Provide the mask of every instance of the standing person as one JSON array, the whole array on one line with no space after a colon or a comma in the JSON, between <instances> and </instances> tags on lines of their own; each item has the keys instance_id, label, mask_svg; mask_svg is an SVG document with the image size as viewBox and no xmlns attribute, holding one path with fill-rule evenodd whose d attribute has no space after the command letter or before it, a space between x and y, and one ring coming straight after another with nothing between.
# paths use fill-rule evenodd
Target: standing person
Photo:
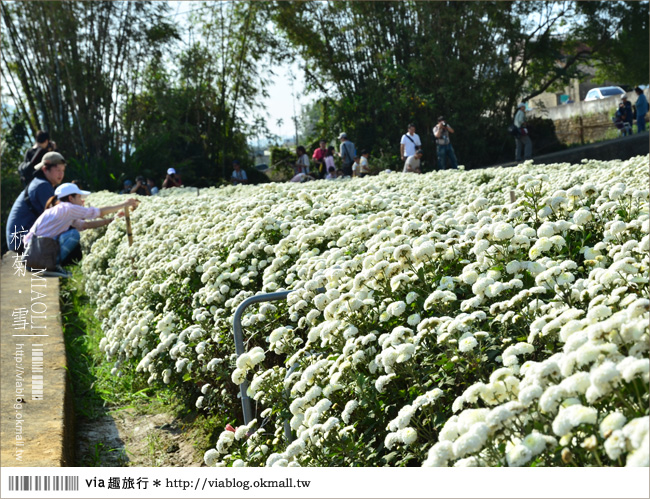
<instances>
[{"instance_id":1,"label":"standing person","mask_svg":"<svg viewBox=\"0 0 650 499\"><path fill-rule=\"evenodd\" d=\"M47 202L54 194L54 189L62 182L65 172L66 162L62 155L57 152L49 152L43 155L42 161L34 167L34 178L15 200L7 220L6 231L6 237L8 248L18 253L22 253L24 249L23 238L34 222L44 211Z\"/></svg>"},{"instance_id":2,"label":"standing person","mask_svg":"<svg viewBox=\"0 0 650 499\"><path fill-rule=\"evenodd\" d=\"M64 183L59 186L52 197L48 201L46 210L39 216L25 237L25 246L28 252L31 239L36 236L56 239L59 243L59 253L57 257L57 271L63 276L69 275L60 267L66 260L79 243L80 237L79 231L87 229L100 227L110 224L114 218L95 220L88 222L84 220L97 218L120 210L126 207L135 207L137 203L136 199L131 198L120 204L101 208L89 207L84 206L84 197L90 194L90 192L80 190L77 185L70 183Z\"/></svg>"},{"instance_id":3,"label":"standing person","mask_svg":"<svg viewBox=\"0 0 650 499\"><path fill-rule=\"evenodd\" d=\"M634 90L637 95L637 99L635 104L636 108L637 129L637 133L645 131L645 127L646 123L645 119L648 112L648 101L640 87L636 87Z\"/></svg>"},{"instance_id":4,"label":"standing person","mask_svg":"<svg viewBox=\"0 0 650 499\"><path fill-rule=\"evenodd\" d=\"M176 187L180 187L182 183L181 179L177 174L175 168L168 168L166 177L163 183L162 187L163 189Z\"/></svg>"},{"instance_id":5,"label":"standing person","mask_svg":"<svg viewBox=\"0 0 650 499\"><path fill-rule=\"evenodd\" d=\"M409 124L407 128L407 132L402 137L400 143L400 152L401 160L405 161L407 157L415 155L416 150L421 147L421 141L419 135L415 133L415 124Z\"/></svg>"},{"instance_id":6,"label":"standing person","mask_svg":"<svg viewBox=\"0 0 650 499\"><path fill-rule=\"evenodd\" d=\"M366 150L362 150L361 154L360 163L360 177L362 178L370 174L370 169L368 161L369 156L369 152Z\"/></svg>"},{"instance_id":7,"label":"standing person","mask_svg":"<svg viewBox=\"0 0 650 499\"><path fill-rule=\"evenodd\" d=\"M41 162L46 153L56 151L56 144L54 141L50 140L48 132L40 130L35 134L35 144L26 152L24 160L19 169L19 173L22 184L24 188L33 179L35 172L35 166Z\"/></svg>"},{"instance_id":8,"label":"standing person","mask_svg":"<svg viewBox=\"0 0 650 499\"><path fill-rule=\"evenodd\" d=\"M333 168L336 170L336 167L334 157L335 149L333 146L329 146L326 153L324 161L328 174L330 173L330 169Z\"/></svg>"},{"instance_id":9,"label":"standing person","mask_svg":"<svg viewBox=\"0 0 650 499\"><path fill-rule=\"evenodd\" d=\"M624 120L629 126L630 134L633 130L634 116L632 105L627 98L627 95L624 94L621 99L625 109L625 113Z\"/></svg>"},{"instance_id":10,"label":"standing person","mask_svg":"<svg viewBox=\"0 0 650 499\"><path fill-rule=\"evenodd\" d=\"M309 158L307 154L306 155L306 150L304 146L298 146L296 150L297 160L294 166L294 170L296 175L301 173L308 174L310 173L309 168Z\"/></svg>"},{"instance_id":11,"label":"standing person","mask_svg":"<svg viewBox=\"0 0 650 499\"><path fill-rule=\"evenodd\" d=\"M413 156L409 156L405 161L404 167L403 169L403 173L421 173L421 167L420 165L423 154L422 149L418 149Z\"/></svg>"},{"instance_id":12,"label":"standing person","mask_svg":"<svg viewBox=\"0 0 650 499\"><path fill-rule=\"evenodd\" d=\"M525 107L526 107L525 103L520 103L514 118L514 126L519 130L519 134L515 136L516 148L515 153L516 161L522 161L522 149L524 161L532 158L532 143L526 126Z\"/></svg>"},{"instance_id":13,"label":"standing person","mask_svg":"<svg viewBox=\"0 0 650 499\"><path fill-rule=\"evenodd\" d=\"M438 124L433 129L433 133L436 139L438 162L438 170L447 169L447 159L448 157L452 168L457 169L458 167L457 159L453 147L450 142L449 134L454 133L454 129L447 124L443 116L438 116Z\"/></svg>"},{"instance_id":14,"label":"standing person","mask_svg":"<svg viewBox=\"0 0 650 499\"><path fill-rule=\"evenodd\" d=\"M233 160L233 171L231 177L231 183L234 185L243 184L247 184L248 180L246 172L242 169L239 160Z\"/></svg>"},{"instance_id":15,"label":"standing person","mask_svg":"<svg viewBox=\"0 0 650 499\"><path fill-rule=\"evenodd\" d=\"M338 138L341 142L339 155L342 160L342 168L344 175L348 176L352 176L352 164L354 163L354 159L356 155L356 150L354 144L347 137L347 133L341 133Z\"/></svg>"},{"instance_id":16,"label":"standing person","mask_svg":"<svg viewBox=\"0 0 650 499\"><path fill-rule=\"evenodd\" d=\"M325 177L327 170L325 163L325 158L327 154L327 143L323 138L319 142L319 148L315 149L313 153L312 158L316 163L318 172L321 178Z\"/></svg>"}]
</instances>

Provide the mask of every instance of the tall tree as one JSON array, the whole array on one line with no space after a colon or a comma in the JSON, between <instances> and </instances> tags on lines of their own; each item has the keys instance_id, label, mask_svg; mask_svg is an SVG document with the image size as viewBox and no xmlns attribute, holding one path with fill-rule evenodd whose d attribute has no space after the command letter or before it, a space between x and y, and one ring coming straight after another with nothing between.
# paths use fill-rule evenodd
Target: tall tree
<instances>
[{"instance_id":1,"label":"tall tree","mask_svg":"<svg viewBox=\"0 0 650 499\"><path fill-rule=\"evenodd\" d=\"M232 148L234 136L239 133L255 136L269 134L264 122L256 118L260 110L260 97L269 97L266 88L273 73L272 65L288 56L281 39L275 34L271 19L271 3L259 1L241 1L237 2L207 2L193 15L192 22L198 27L201 37L197 43L206 50L206 68L210 73L206 80L216 91L216 107L227 111L214 124L219 130L219 140L210 144L211 156L219 166L221 175L225 175L235 152Z\"/></svg>"},{"instance_id":2,"label":"tall tree","mask_svg":"<svg viewBox=\"0 0 650 499\"><path fill-rule=\"evenodd\" d=\"M497 159L510 140L504 132L518 101L529 99L580 74L581 64L606 51L615 40L614 35L623 23L619 13L628 4L615 2L459 2L405 2L277 2L275 19L278 26L305 61L305 75L311 88L319 91L323 112L322 131L352 131L357 145L397 152L398 139L407 122L415 122L424 135L423 140L426 151L434 152L431 130L437 116L443 114L456 127L455 146L462 163L476 165ZM610 14L614 16L607 22L602 21Z\"/></svg>"},{"instance_id":3,"label":"tall tree","mask_svg":"<svg viewBox=\"0 0 650 499\"><path fill-rule=\"evenodd\" d=\"M137 2L118 2L104 1L82 2L63 1L47 2L16 1L2 3L0 7L6 34L2 41L2 85L33 131L41 128L49 131L63 152L86 163L113 157L117 161L130 150L131 140L120 118L120 107L127 96L137 93L141 71L152 56L162 51L167 44L178 36L175 26L164 17L168 8L166 3L145 1Z\"/></svg>"},{"instance_id":4,"label":"tall tree","mask_svg":"<svg viewBox=\"0 0 650 499\"><path fill-rule=\"evenodd\" d=\"M650 78L649 74L650 46L648 42L648 37L650 17L649 4L646 0L639 2L580 2L579 7L586 17L594 20L588 35L591 40L601 40L602 32L611 32L613 23L615 29L608 40L607 50L602 50L595 54L594 59L596 70L595 80L599 82L614 81L630 85L648 84Z\"/></svg>"}]
</instances>

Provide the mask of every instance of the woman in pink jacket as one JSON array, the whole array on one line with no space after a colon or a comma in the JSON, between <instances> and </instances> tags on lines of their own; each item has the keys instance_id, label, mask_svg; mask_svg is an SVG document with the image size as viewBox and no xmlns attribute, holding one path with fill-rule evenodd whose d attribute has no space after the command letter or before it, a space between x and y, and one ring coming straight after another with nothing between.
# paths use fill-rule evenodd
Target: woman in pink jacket
<instances>
[{"instance_id":1,"label":"woman in pink jacket","mask_svg":"<svg viewBox=\"0 0 650 499\"><path fill-rule=\"evenodd\" d=\"M90 195L89 191L80 190L78 186L72 183L64 183L57 187L53 196L47 202L45 211L39 216L24 239L25 247L28 248L34 236L46 237L56 239L59 243L59 254L57 260L57 272L68 275L60 266L79 243L80 237L79 231L87 229L100 227L110 224L114 218L85 221L89 219L95 219L120 210L127 207L136 207L137 199L131 198L120 204L99 208L83 206L85 196Z\"/></svg>"}]
</instances>

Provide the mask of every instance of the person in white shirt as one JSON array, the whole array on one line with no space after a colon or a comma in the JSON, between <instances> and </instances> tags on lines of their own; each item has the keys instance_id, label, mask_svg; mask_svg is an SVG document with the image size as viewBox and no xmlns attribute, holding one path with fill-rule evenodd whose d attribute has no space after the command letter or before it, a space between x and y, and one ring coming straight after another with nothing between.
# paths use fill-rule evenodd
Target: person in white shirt
<instances>
[{"instance_id":1,"label":"person in white shirt","mask_svg":"<svg viewBox=\"0 0 650 499\"><path fill-rule=\"evenodd\" d=\"M359 163L359 167L360 177L364 177L369 174L370 174L370 169L368 161L369 153L367 150L363 150L361 154L360 162Z\"/></svg>"},{"instance_id":2,"label":"person in white shirt","mask_svg":"<svg viewBox=\"0 0 650 499\"><path fill-rule=\"evenodd\" d=\"M408 131L402 137L400 143L400 152L401 160L405 161L407 157L415 155L416 150L421 147L421 141L419 136L415 132L415 124L409 124L407 129Z\"/></svg>"},{"instance_id":3,"label":"person in white shirt","mask_svg":"<svg viewBox=\"0 0 650 499\"><path fill-rule=\"evenodd\" d=\"M352 165L352 176L355 177L359 177L360 175L360 160L359 156L355 156L354 158L354 162Z\"/></svg>"},{"instance_id":4,"label":"person in white shirt","mask_svg":"<svg viewBox=\"0 0 650 499\"><path fill-rule=\"evenodd\" d=\"M421 148L414 155L407 158L405 162L403 172L406 173L421 173L420 163L423 155Z\"/></svg>"}]
</instances>

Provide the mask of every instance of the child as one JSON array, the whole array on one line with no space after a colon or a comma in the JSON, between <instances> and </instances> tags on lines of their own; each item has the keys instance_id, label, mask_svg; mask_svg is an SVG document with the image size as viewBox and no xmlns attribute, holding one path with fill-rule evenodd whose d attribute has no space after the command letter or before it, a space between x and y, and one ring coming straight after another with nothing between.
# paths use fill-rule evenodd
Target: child
<instances>
[{"instance_id":1,"label":"child","mask_svg":"<svg viewBox=\"0 0 650 499\"><path fill-rule=\"evenodd\" d=\"M326 175L326 179L331 180L337 179L336 170L334 166L330 166L328 169L328 174Z\"/></svg>"},{"instance_id":2,"label":"child","mask_svg":"<svg viewBox=\"0 0 650 499\"><path fill-rule=\"evenodd\" d=\"M359 156L355 156L354 158L354 162L352 165L352 177L359 177L360 175L360 160Z\"/></svg>"},{"instance_id":3,"label":"child","mask_svg":"<svg viewBox=\"0 0 650 499\"><path fill-rule=\"evenodd\" d=\"M363 150L361 154L360 163L360 177L362 178L369 174L370 174L370 169L368 161L369 153L367 150Z\"/></svg>"},{"instance_id":4,"label":"child","mask_svg":"<svg viewBox=\"0 0 650 499\"><path fill-rule=\"evenodd\" d=\"M332 168L336 169L334 158L334 146L330 146L325 154L324 161L325 167L327 172L329 172L331 167Z\"/></svg>"}]
</instances>

